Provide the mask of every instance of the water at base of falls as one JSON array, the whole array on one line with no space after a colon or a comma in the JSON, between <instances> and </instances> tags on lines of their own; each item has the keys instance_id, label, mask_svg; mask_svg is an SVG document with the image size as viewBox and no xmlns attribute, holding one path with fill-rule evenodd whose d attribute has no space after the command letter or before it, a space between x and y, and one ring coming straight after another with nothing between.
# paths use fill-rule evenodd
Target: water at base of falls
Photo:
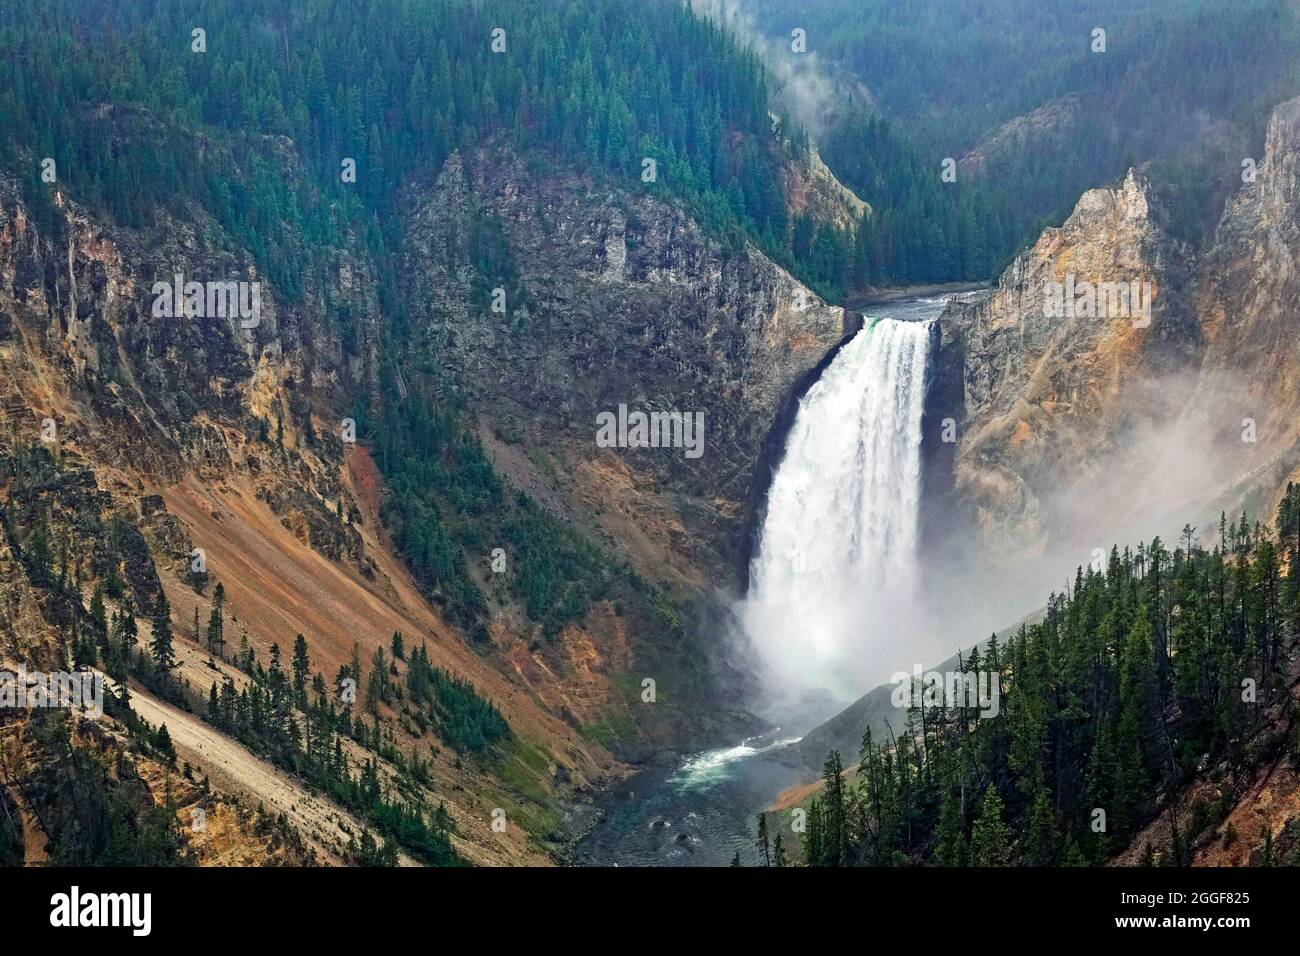
<instances>
[{"instance_id":1,"label":"water at base of falls","mask_svg":"<svg viewBox=\"0 0 1300 956\"><path fill-rule=\"evenodd\" d=\"M726 866L737 851L748 865L757 862L753 833L756 814L784 789L800 781L799 771L767 758L795 741L776 730L761 738L747 740L738 745L694 755L675 768L645 769L600 798L603 821L577 844L574 856L577 863L593 866Z\"/></svg>"},{"instance_id":2,"label":"water at base of falls","mask_svg":"<svg viewBox=\"0 0 1300 956\"><path fill-rule=\"evenodd\" d=\"M749 594L739 611L740 623L755 652L768 693L774 702L815 691L828 691L842 702L856 697L867 680L882 678L874 667L880 651L902 643L897 631L907 619L916 588L921 472L921 428L934 321L886 317L874 321L845 346L803 398L770 490L757 556L752 563Z\"/></svg>"}]
</instances>

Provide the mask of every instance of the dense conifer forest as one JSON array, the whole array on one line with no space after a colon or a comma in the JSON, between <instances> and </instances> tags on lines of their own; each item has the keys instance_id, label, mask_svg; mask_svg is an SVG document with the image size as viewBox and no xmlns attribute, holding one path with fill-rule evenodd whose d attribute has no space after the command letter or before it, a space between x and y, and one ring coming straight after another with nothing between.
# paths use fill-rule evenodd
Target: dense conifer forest
<instances>
[{"instance_id":1,"label":"dense conifer forest","mask_svg":"<svg viewBox=\"0 0 1300 956\"><path fill-rule=\"evenodd\" d=\"M802 28L826 75L857 77L868 91L868 104L842 81L821 106L829 113L821 149L831 168L876 209L857 267L877 285L993 277L1047 225L1060 224L1083 191L1123 176L1129 166L1151 160L1158 180L1178 186L1176 219L1183 238L1199 243L1215 226L1225 198L1237 187L1241 156L1257 156L1271 106L1300 92L1300 18L1287 0L1245 0L1227 5L1215 0L1105 0L1086 3L1022 0L963 3L946 0L810 0L795 10L782 0L749 0L741 5L764 32L784 44L792 28ZM960 159L994 134L1002 124L1054 105L1069 117L1065 125L992 155L980 171L965 170L948 184L939 178L944 159Z\"/></svg>"},{"instance_id":2,"label":"dense conifer forest","mask_svg":"<svg viewBox=\"0 0 1300 956\"><path fill-rule=\"evenodd\" d=\"M1068 592L1051 596L1042 622L1023 627L1003 644L995 638L964 656L963 672L999 676L1001 715L983 720L975 708L918 693L902 731L883 740L867 731L854 767L837 752L827 755L821 792L809 805L801 858L811 865L1101 865L1107 863L1159 815L1168 818L1174 838L1162 851L1146 850L1147 864L1188 865L1191 842L1208 827L1217 827L1235 804L1234 789L1254 766L1295 757L1300 706L1291 667L1300 618L1300 491L1291 486L1277 516L1277 530L1223 516L1217 546L1203 549L1190 526L1173 551L1158 538L1136 549L1112 549L1105 569L1080 568ZM1181 813L1169 795L1206 773L1218 785L1219 799L1197 799ZM1260 845L1266 863L1279 863L1269 834L1239 833L1234 838Z\"/></svg>"}]
</instances>

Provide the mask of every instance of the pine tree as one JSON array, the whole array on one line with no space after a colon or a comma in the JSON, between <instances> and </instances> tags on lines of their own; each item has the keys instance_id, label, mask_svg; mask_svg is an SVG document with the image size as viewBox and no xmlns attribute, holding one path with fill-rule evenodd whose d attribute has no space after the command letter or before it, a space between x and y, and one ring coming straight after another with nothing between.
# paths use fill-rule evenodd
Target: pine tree
<instances>
[{"instance_id":1,"label":"pine tree","mask_svg":"<svg viewBox=\"0 0 1300 956\"><path fill-rule=\"evenodd\" d=\"M382 646L376 648L372 660L372 667L368 684L366 701L367 707L372 713L377 713L379 703L388 703L391 698L391 686L387 656Z\"/></svg>"},{"instance_id":2,"label":"pine tree","mask_svg":"<svg viewBox=\"0 0 1300 956\"><path fill-rule=\"evenodd\" d=\"M1051 866L1056 860L1058 838L1051 799L1046 788L1040 781L1034 795L1029 814L1028 849L1028 862L1035 866Z\"/></svg>"},{"instance_id":3,"label":"pine tree","mask_svg":"<svg viewBox=\"0 0 1300 956\"><path fill-rule=\"evenodd\" d=\"M173 646L173 638L170 620L170 607L165 594L160 590L159 596L152 619L153 630L150 647L153 664L160 676L162 683L166 684L177 664Z\"/></svg>"},{"instance_id":4,"label":"pine tree","mask_svg":"<svg viewBox=\"0 0 1300 956\"><path fill-rule=\"evenodd\" d=\"M306 701L305 693L307 680L310 673L310 662L305 636L299 633L295 638L292 658L293 690L301 705L305 707Z\"/></svg>"},{"instance_id":5,"label":"pine tree","mask_svg":"<svg viewBox=\"0 0 1300 956\"><path fill-rule=\"evenodd\" d=\"M821 801L818 796L811 801L807 813L803 837L804 851L804 858L808 866L824 866L824 845L823 838Z\"/></svg>"},{"instance_id":6,"label":"pine tree","mask_svg":"<svg viewBox=\"0 0 1300 956\"><path fill-rule=\"evenodd\" d=\"M166 763L170 766L175 765L176 753L172 740L165 723L162 723L156 733L154 743L156 749Z\"/></svg>"},{"instance_id":7,"label":"pine tree","mask_svg":"<svg viewBox=\"0 0 1300 956\"><path fill-rule=\"evenodd\" d=\"M772 846L772 864L776 867L786 867L789 863L787 853L783 841L782 833L777 833Z\"/></svg>"},{"instance_id":8,"label":"pine tree","mask_svg":"<svg viewBox=\"0 0 1300 956\"><path fill-rule=\"evenodd\" d=\"M996 787L990 784L985 790L975 822L972 826L970 852L972 865L985 867L1006 866L1010 861L1010 848L1011 832L1003 820L1004 804Z\"/></svg>"},{"instance_id":9,"label":"pine tree","mask_svg":"<svg viewBox=\"0 0 1300 956\"><path fill-rule=\"evenodd\" d=\"M108 628L107 615L104 600L104 589L102 585L97 585L92 595L89 612L98 638L103 639L108 636Z\"/></svg>"},{"instance_id":10,"label":"pine tree","mask_svg":"<svg viewBox=\"0 0 1300 956\"><path fill-rule=\"evenodd\" d=\"M941 801L935 852L936 861L942 866L955 867L965 866L967 862L967 848L963 828L963 823L959 800L951 788L946 788Z\"/></svg>"},{"instance_id":11,"label":"pine tree","mask_svg":"<svg viewBox=\"0 0 1300 956\"><path fill-rule=\"evenodd\" d=\"M756 846L760 850L764 862L764 866L772 866L771 861L770 846L765 813L759 812L757 819L757 831Z\"/></svg>"},{"instance_id":12,"label":"pine tree","mask_svg":"<svg viewBox=\"0 0 1300 956\"><path fill-rule=\"evenodd\" d=\"M206 639L210 657L224 658L224 619L221 600L217 600L210 613L207 628ZM220 590L220 583L217 589Z\"/></svg>"},{"instance_id":13,"label":"pine tree","mask_svg":"<svg viewBox=\"0 0 1300 956\"><path fill-rule=\"evenodd\" d=\"M1114 799L1115 811L1113 815L1117 833L1128 834L1143 803L1149 776L1147 755L1144 750L1144 743L1155 739L1156 719L1152 708L1155 692L1151 630L1147 612L1144 606L1126 636L1121 654L1119 696L1120 713L1116 736L1119 746L1117 755Z\"/></svg>"},{"instance_id":14,"label":"pine tree","mask_svg":"<svg viewBox=\"0 0 1300 956\"><path fill-rule=\"evenodd\" d=\"M107 676L113 681L117 688L117 701L125 707L129 707L130 697L128 682L129 673L128 668L128 653L124 651L110 656L105 668Z\"/></svg>"},{"instance_id":15,"label":"pine tree","mask_svg":"<svg viewBox=\"0 0 1300 956\"><path fill-rule=\"evenodd\" d=\"M824 786L821 799L822 807L821 819L823 830L822 865L837 866L842 864L846 845L847 823L841 759L838 751L833 751L824 764L823 775Z\"/></svg>"}]
</instances>

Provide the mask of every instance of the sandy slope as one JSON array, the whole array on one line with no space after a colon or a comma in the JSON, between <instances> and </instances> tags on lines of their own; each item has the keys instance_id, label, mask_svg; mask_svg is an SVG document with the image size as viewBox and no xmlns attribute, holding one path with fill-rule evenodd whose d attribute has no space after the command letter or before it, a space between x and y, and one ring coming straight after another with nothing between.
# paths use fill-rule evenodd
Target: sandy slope
<instances>
[{"instance_id":1,"label":"sandy slope","mask_svg":"<svg viewBox=\"0 0 1300 956\"><path fill-rule=\"evenodd\" d=\"M251 480L239 475L211 484L191 476L162 492L169 511L183 522L197 547L205 549L210 574L223 585L226 596L226 655L234 654L244 633L262 661L267 662L271 642L278 643L286 667L296 633L306 636L313 667L331 682L339 667L348 661L355 641L367 671L376 646L388 647L394 630L404 633L407 647L426 641L432 663L468 680L500 709L524 747L550 756L540 773L510 756L513 766L478 767L472 760L458 764L455 754L431 737L413 738L398 732L398 746L431 761L431 797L444 800L460 834L452 842L472 863L492 864L549 862L545 850L515 825L502 835L490 831L491 809L502 806L511 818L537 808L535 793L555 786L551 776L556 765L564 765L568 778L579 786L622 770L605 750L554 715L561 709L508 675L468 646L423 599L382 533L378 513L379 477L365 452L354 448L346 477L364 517L358 529L377 573L369 579L350 563L335 563L300 541L256 494ZM219 675L206 665L207 653L193 641L193 610L197 606L202 627L211 609L212 587L202 596L170 573L161 574L172 606L181 676L203 695ZM227 758L243 760L237 775L255 786L259 778L247 761L271 770L235 743L200 723L213 765ZM339 831L309 805L299 811L311 818L318 843ZM247 678L226 665L218 665L241 686ZM536 779L522 790L504 780ZM348 753L355 763L364 755Z\"/></svg>"},{"instance_id":2,"label":"sandy slope","mask_svg":"<svg viewBox=\"0 0 1300 956\"><path fill-rule=\"evenodd\" d=\"M242 795L253 805L263 803L269 811L286 813L290 821L316 850L323 862L343 863L341 852L351 833L360 833L361 825L354 817L325 798L313 794L287 774L255 756L238 743L196 717L160 701L132 685L132 709L153 726L165 723L178 754L178 763L187 762L201 774L208 776L215 788ZM415 865L411 859L404 858L403 865Z\"/></svg>"},{"instance_id":3,"label":"sandy slope","mask_svg":"<svg viewBox=\"0 0 1300 956\"><path fill-rule=\"evenodd\" d=\"M219 491L191 477L163 492L169 510L185 523L196 545L206 550L209 570L224 585L228 606L239 620L227 622L227 653L233 652L245 630L264 661L271 641L278 642L286 662L296 633L306 635L314 667L330 679L350 657L354 642L360 645L362 662L368 666L374 648L388 645L395 630L404 633L408 648L426 640L432 662L472 682L481 695L494 702L518 734L542 743L580 779L601 773L614 766L611 758L482 659L445 625L418 594L405 571L375 534L380 522L362 487L358 489L366 519L361 528L367 552L380 570L376 580L367 580L353 567L335 563L300 542L253 492L250 485L236 478L223 483ZM179 631L189 633L190 605L175 604Z\"/></svg>"}]
</instances>

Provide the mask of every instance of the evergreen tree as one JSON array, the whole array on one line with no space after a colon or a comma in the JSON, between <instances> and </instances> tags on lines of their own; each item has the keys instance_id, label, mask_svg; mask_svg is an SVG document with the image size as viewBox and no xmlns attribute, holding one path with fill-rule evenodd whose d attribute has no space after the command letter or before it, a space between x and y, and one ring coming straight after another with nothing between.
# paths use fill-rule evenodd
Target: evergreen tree
<instances>
[{"instance_id":1,"label":"evergreen tree","mask_svg":"<svg viewBox=\"0 0 1300 956\"><path fill-rule=\"evenodd\" d=\"M164 685L169 681L172 673L178 663L174 653L170 616L170 607L165 594L160 590L152 620L152 634L150 649L154 667Z\"/></svg>"},{"instance_id":2,"label":"evergreen tree","mask_svg":"<svg viewBox=\"0 0 1300 956\"><path fill-rule=\"evenodd\" d=\"M167 765L174 766L176 758L176 752L165 722L159 728L155 736L154 745L159 754Z\"/></svg>"},{"instance_id":3,"label":"evergreen tree","mask_svg":"<svg viewBox=\"0 0 1300 956\"><path fill-rule=\"evenodd\" d=\"M108 635L108 626L107 615L104 600L104 589L102 585L97 585L92 595L89 611L92 624L99 639L104 640Z\"/></svg>"},{"instance_id":4,"label":"evergreen tree","mask_svg":"<svg viewBox=\"0 0 1300 956\"><path fill-rule=\"evenodd\" d=\"M972 827L970 846L971 865L987 867L1006 866L1010 861L1011 832L1003 820L1004 804L996 786L990 785L985 790L976 819Z\"/></svg>"},{"instance_id":5,"label":"evergreen tree","mask_svg":"<svg viewBox=\"0 0 1300 956\"><path fill-rule=\"evenodd\" d=\"M301 706L306 706L306 686L308 677L310 673L310 662L305 636L299 633L295 638L292 658L293 690Z\"/></svg>"},{"instance_id":6,"label":"evergreen tree","mask_svg":"<svg viewBox=\"0 0 1300 956\"><path fill-rule=\"evenodd\" d=\"M759 812L757 819L757 830L756 845L762 855L764 866L771 866L771 851L765 813Z\"/></svg>"},{"instance_id":7,"label":"evergreen tree","mask_svg":"<svg viewBox=\"0 0 1300 956\"><path fill-rule=\"evenodd\" d=\"M944 791L939 816L935 853L936 862L941 866L958 867L965 866L967 861L967 851L962 816L959 802L950 787Z\"/></svg>"},{"instance_id":8,"label":"evergreen tree","mask_svg":"<svg viewBox=\"0 0 1300 956\"><path fill-rule=\"evenodd\" d=\"M210 656L221 660L224 656L224 619L221 600L216 600L210 613L206 633L206 641ZM218 592L221 587L218 583Z\"/></svg>"},{"instance_id":9,"label":"evergreen tree","mask_svg":"<svg viewBox=\"0 0 1300 956\"><path fill-rule=\"evenodd\" d=\"M838 866L842 863L846 845L847 822L842 764L838 751L833 751L824 764L823 775L824 786L820 800L821 806L822 843L819 861L820 865Z\"/></svg>"}]
</instances>

